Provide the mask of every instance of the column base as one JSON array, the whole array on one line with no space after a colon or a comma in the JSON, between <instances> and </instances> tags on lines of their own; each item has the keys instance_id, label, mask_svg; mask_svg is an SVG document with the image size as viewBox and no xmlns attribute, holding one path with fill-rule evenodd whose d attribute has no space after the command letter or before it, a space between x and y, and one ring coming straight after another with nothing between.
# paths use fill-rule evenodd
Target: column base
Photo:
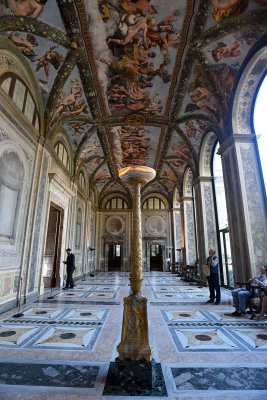
<instances>
[{"instance_id":1,"label":"column base","mask_svg":"<svg viewBox=\"0 0 267 400\"><path fill-rule=\"evenodd\" d=\"M132 294L124 299L124 310L121 343L116 347L119 354L119 359L122 361L129 361L127 360L136 361L151 361L152 357L152 349L149 344L147 310L147 299L139 295Z\"/></svg>"},{"instance_id":2,"label":"column base","mask_svg":"<svg viewBox=\"0 0 267 400\"><path fill-rule=\"evenodd\" d=\"M119 383L124 382L125 385L135 387L151 388L155 380L155 360L149 361L144 360L140 361L122 361L118 358L116 358L114 367L115 377L116 382Z\"/></svg>"},{"instance_id":3,"label":"column base","mask_svg":"<svg viewBox=\"0 0 267 400\"><path fill-rule=\"evenodd\" d=\"M117 358L115 362L111 362L109 368L103 395L124 396L167 396L166 388L160 364L156 363L154 359L150 361L122 361Z\"/></svg>"}]
</instances>

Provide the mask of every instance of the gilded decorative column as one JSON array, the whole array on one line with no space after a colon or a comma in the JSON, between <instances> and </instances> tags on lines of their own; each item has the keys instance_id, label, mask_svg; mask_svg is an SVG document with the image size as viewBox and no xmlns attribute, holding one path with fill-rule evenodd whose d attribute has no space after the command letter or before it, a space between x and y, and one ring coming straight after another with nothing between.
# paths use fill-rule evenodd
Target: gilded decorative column
<instances>
[{"instance_id":1,"label":"gilded decorative column","mask_svg":"<svg viewBox=\"0 0 267 400\"><path fill-rule=\"evenodd\" d=\"M132 291L135 295L139 294L140 292L142 281L142 241L141 218L141 206L140 197L141 183L137 178L135 182L133 182L134 187L133 210L133 223L132 240L131 247L132 261L130 277L130 283Z\"/></svg>"},{"instance_id":2,"label":"gilded decorative column","mask_svg":"<svg viewBox=\"0 0 267 400\"><path fill-rule=\"evenodd\" d=\"M140 293L142 282L142 241L141 218L141 201L140 194L141 186L154 178L156 173L152 168L142 166L137 167L131 167L123 168L119 173L120 177L128 184L132 185L134 190L133 207L132 244L131 242L131 263L130 282L132 294L124 299L124 310L121 342L117 348L119 355L119 361L129 360L136 361L142 360L151 361L152 357L152 349L149 344L147 310L147 299L141 296Z\"/></svg>"}]
</instances>

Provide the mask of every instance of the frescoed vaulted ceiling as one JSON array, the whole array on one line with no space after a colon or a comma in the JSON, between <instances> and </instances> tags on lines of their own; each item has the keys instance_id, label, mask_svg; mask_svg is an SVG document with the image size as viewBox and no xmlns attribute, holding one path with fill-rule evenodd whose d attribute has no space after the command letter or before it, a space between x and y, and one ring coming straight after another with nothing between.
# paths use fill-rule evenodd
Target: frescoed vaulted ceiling
<instances>
[{"instance_id":1,"label":"frescoed vaulted ceiling","mask_svg":"<svg viewBox=\"0 0 267 400\"><path fill-rule=\"evenodd\" d=\"M144 193L156 191L164 195L171 201L176 186L181 193L184 173L189 166L197 177L200 146L206 133L212 131L221 139L231 131L229 108L242 64L253 45L265 35L267 30L267 0L62 0L0 0L0 34L6 37L19 49L30 65L39 84L45 111L46 128L44 134L48 140L57 132L62 132L68 137L73 153L74 175L83 165L88 173L89 186L97 195L99 199L116 191L131 197L131 191L119 178L118 171L125 166L147 165L157 171L156 178L144 189Z\"/></svg>"}]
</instances>

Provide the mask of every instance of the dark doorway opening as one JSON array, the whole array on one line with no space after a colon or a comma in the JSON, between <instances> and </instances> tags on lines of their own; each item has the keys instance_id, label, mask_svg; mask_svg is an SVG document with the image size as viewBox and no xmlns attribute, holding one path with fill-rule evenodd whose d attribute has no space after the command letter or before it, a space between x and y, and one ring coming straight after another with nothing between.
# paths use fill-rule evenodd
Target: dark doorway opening
<instances>
[{"instance_id":1,"label":"dark doorway opening","mask_svg":"<svg viewBox=\"0 0 267 400\"><path fill-rule=\"evenodd\" d=\"M60 287L60 266L62 230L64 211L59 207L51 203L50 208L48 224L47 232L46 245L44 255L45 270L44 283L45 287Z\"/></svg>"},{"instance_id":2,"label":"dark doorway opening","mask_svg":"<svg viewBox=\"0 0 267 400\"><path fill-rule=\"evenodd\" d=\"M109 244L108 253L108 271L121 271L121 267L122 251L122 245L118 244Z\"/></svg>"},{"instance_id":3,"label":"dark doorway opening","mask_svg":"<svg viewBox=\"0 0 267 400\"><path fill-rule=\"evenodd\" d=\"M151 244L150 247L150 270L153 271L163 271L163 246L159 244Z\"/></svg>"}]
</instances>

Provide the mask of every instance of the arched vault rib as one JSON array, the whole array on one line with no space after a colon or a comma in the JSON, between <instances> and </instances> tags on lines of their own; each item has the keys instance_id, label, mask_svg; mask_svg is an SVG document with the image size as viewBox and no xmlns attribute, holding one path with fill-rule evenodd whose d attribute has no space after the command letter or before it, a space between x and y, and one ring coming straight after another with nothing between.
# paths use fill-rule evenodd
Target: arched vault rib
<instances>
[{"instance_id":1,"label":"arched vault rib","mask_svg":"<svg viewBox=\"0 0 267 400\"><path fill-rule=\"evenodd\" d=\"M174 130L180 136L187 146L191 153L193 160L195 164L194 168L191 169L196 172L197 172L198 166L197 168L198 163L198 159L195 151L190 141L187 137L179 127L175 125Z\"/></svg>"},{"instance_id":2,"label":"arched vault rib","mask_svg":"<svg viewBox=\"0 0 267 400\"><path fill-rule=\"evenodd\" d=\"M222 119L225 126L225 127L228 126L227 120L228 118L228 111L224 96L222 94L220 89L217 85L214 78L213 79L213 74L211 68L211 66L208 61L204 54L203 54L201 50L199 50L195 52L196 58L196 63L198 60L198 64L201 71L202 75L206 82L208 82L212 90L213 95L220 105L221 109ZM216 119L213 119L214 123L216 123Z\"/></svg>"},{"instance_id":3,"label":"arched vault rib","mask_svg":"<svg viewBox=\"0 0 267 400\"><path fill-rule=\"evenodd\" d=\"M112 179L106 183L101 190L99 194L99 200L101 203L107 194L105 192L106 188L112 184L113 183L118 183L124 190L123 192L125 197L126 197L129 202L131 202L131 194L129 189L124 183L124 182L118 179Z\"/></svg>"},{"instance_id":4,"label":"arched vault rib","mask_svg":"<svg viewBox=\"0 0 267 400\"><path fill-rule=\"evenodd\" d=\"M72 71L76 64L76 52L72 50L70 50L60 68L56 77L48 99L45 113L46 115L47 123L51 122L51 117L56 106L56 104L60 95L61 90L62 90Z\"/></svg>"},{"instance_id":5,"label":"arched vault rib","mask_svg":"<svg viewBox=\"0 0 267 400\"><path fill-rule=\"evenodd\" d=\"M33 18L21 17L16 18L12 15L13 16L6 16L0 20L0 32L13 31L18 31L22 32L31 33L38 36L46 39L63 46L63 47L70 48L71 46L71 40L63 32L58 29L39 20Z\"/></svg>"},{"instance_id":6,"label":"arched vault rib","mask_svg":"<svg viewBox=\"0 0 267 400\"><path fill-rule=\"evenodd\" d=\"M76 164L78 159L79 159L79 155L80 155L84 144L85 144L87 140L89 140L92 135L96 132L97 126L94 125L90 127L90 128L85 134L78 147L75 154L74 159L75 164Z\"/></svg>"},{"instance_id":7,"label":"arched vault rib","mask_svg":"<svg viewBox=\"0 0 267 400\"><path fill-rule=\"evenodd\" d=\"M104 158L103 162L100 163L96 168L89 179L89 186L90 188L93 182L94 182L94 178L97 172L106 164L106 160Z\"/></svg>"},{"instance_id":8,"label":"arched vault rib","mask_svg":"<svg viewBox=\"0 0 267 400\"><path fill-rule=\"evenodd\" d=\"M255 28L255 26L261 26L266 29L267 10L262 9L260 10L254 10L239 16L238 21L238 26L235 19L226 19L221 22L216 26L209 29L203 33L196 39L195 44L200 48L212 41L213 42L232 33L234 33L241 28L244 27L248 29Z\"/></svg>"},{"instance_id":9,"label":"arched vault rib","mask_svg":"<svg viewBox=\"0 0 267 400\"><path fill-rule=\"evenodd\" d=\"M83 165L86 169L86 163L91 161L93 160L97 160L97 159L105 161L105 158L100 156L92 156L90 157L86 157L77 161L77 163L75 165L76 169L75 171L75 175L77 175L79 170L80 170ZM87 172L90 179L90 175L87 170Z\"/></svg>"},{"instance_id":10,"label":"arched vault rib","mask_svg":"<svg viewBox=\"0 0 267 400\"><path fill-rule=\"evenodd\" d=\"M170 162L170 161L174 160L175 161L181 161L185 163L186 163L186 165L184 169L185 170L188 165L192 170L192 166L194 169L194 165L193 167L192 163L188 163L188 161L180 157L170 156L171 157L167 157L164 161L169 167L172 171L177 179L177 182L180 184L182 184L182 182L180 178L175 169Z\"/></svg>"},{"instance_id":11,"label":"arched vault rib","mask_svg":"<svg viewBox=\"0 0 267 400\"><path fill-rule=\"evenodd\" d=\"M80 121L88 124L95 125L95 120L89 116L87 115L61 115L58 119L58 124L62 124L66 123L70 121Z\"/></svg>"}]
</instances>

